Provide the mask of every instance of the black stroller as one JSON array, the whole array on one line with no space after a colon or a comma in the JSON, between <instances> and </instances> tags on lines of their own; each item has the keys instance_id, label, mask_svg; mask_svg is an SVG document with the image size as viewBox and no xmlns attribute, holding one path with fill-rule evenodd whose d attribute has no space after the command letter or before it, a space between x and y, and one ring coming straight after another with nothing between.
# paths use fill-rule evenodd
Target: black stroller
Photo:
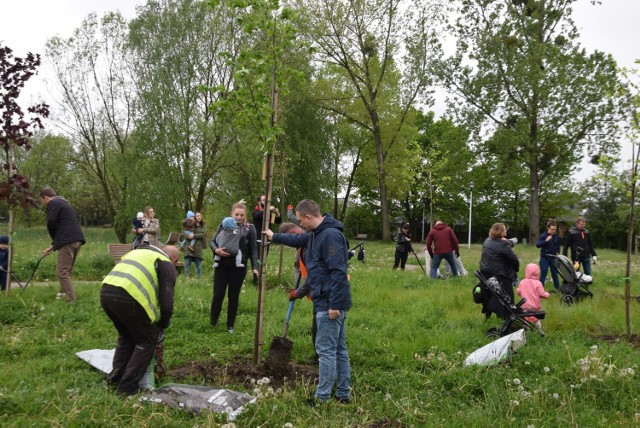
<instances>
[{"instance_id":1,"label":"black stroller","mask_svg":"<svg viewBox=\"0 0 640 428\"><path fill-rule=\"evenodd\" d=\"M534 317L538 319L544 319L546 314L544 311L528 311L520 308L527 300L523 299L516 304L513 303L511 298L508 294L504 292L499 282L495 277L485 278L480 272L476 271L475 275L481 282L474 287L473 294L475 302L483 306L482 311L488 318L492 312L505 321L500 328L491 328L487 333L487 337L494 338L498 338L511 333L521 328L531 328L536 329L534 323L525 318Z\"/></svg>"},{"instance_id":2,"label":"black stroller","mask_svg":"<svg viewBox=\"0 0 640 428\"><path fill-rule=\"evenodd\" d=\"M562 284L560 288L561 298L561 302L570 306L576 301L580 300L586 297L593 297L593 295L589 288L592 283L592 277L575 270L570 259L562 255L558 255L554 256L557 260L557 268L562 280Z\"/></svg>"}]
</instances>

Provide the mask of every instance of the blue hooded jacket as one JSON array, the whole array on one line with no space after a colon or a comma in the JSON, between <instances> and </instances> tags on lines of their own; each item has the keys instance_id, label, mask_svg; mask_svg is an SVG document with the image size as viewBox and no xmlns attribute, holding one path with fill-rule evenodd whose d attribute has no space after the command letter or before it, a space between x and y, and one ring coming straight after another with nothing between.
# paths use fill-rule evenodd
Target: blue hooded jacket
<instances>
[{"instance_id":1,"label":"blue hooded jacket","mask_svg":"<svg viewBox=\"0 0 640 428\"><path fill-rule=\"evenodd\" d=\"M308 274L307 278L310 288L310 294L317 312L321 312L329 310L348 310L352 305L350 289L350 284L347 278L348 244L342 232L344 227L342 223L326 213L322 222L314 231L298 235L277 233L273 235L272 242L294 247L306 247L305 256L305 262Z\"/></svg>"},{"instance_id":2,"label":"blue hooded jacket","mask_svg":"<svg viewBox=\"0 0 640 428\"><path fill-rule=\"evenodd\" d=\"M547 241L547 237L549 236L549 232L543 232L540 236L536 243L536 247L540 248L540 257L555 256L560 253L560 239L558 235L554 234L551 240Z\"/></svg>"}]
</instances>

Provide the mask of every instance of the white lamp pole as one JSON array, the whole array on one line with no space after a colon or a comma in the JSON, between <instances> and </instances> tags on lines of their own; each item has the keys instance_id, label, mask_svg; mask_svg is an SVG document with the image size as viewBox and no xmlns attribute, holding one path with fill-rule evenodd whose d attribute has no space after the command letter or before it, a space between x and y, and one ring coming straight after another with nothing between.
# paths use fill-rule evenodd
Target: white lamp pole
<instances>
[{"instance_id":1,"label":"white lamp pole","mask_svg":"<svg viewBox=\"0 0 640 428\"><path fill-rule=\"evenodd\" d=\"M468 247L470 250L471 246L471 242L472 214L473 196L474 184L472 181L469 186L470 190L469 209L468 230Z\"/></svg>"}]
</instances>

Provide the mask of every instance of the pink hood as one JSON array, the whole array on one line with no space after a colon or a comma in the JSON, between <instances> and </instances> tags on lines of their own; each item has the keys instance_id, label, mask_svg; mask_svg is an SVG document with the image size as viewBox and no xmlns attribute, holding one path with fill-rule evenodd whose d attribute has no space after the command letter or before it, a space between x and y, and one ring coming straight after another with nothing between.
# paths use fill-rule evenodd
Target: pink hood
<instances>
[{"instance_id":1,"label":"pink hood","mask_svg":"<svg viewBox=\"0 0 640 428\"><path fill-rule=\"evenodd\" d=\"M525 273L525 278L539 280L540 276L540 269L538 265L533 263L531 263L526 266Z\"/></svg>"}]
</instances>

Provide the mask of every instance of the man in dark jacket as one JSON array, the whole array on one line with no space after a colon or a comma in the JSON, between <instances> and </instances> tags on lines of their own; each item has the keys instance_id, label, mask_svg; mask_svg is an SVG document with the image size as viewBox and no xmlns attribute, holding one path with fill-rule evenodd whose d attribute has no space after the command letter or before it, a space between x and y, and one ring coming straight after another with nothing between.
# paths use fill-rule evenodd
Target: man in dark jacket
<instances>
[{"instance_id":1,"label":"man in dark jacket","mask_svg":"<svg viewBox=\"0 0 640 428\"><path fill-rule=\"evenodd\" d=\"M43 251L43 256L48 256L54 251L58 251L58 256L56 266L56 274L61 286L61 294L70 302L75 301L75 295L71 278L71 273L79 252L81 246L85 243L85 239L81 229L77 214L71 205L65 200L57 196L55 192L49 188L44 188L40 193L43 202L46 206L46 217L47 227L49 234L52 239L52 245Z\"/></svg>"},{"instance_id":2,"label":"man in dark jacket","mask_svg":"<svg viewBox=\"0 0 640 428\"><path fill-rule=\"evenodd\" d=\"M258 240L262 239L260 233L262 231L265 209L266 199L266 195L261 195L257 200L257 204L252 213L252 217L254 226L258 234ZM279 210L274 206L270 206L268 211L270 216L269 220L269 224L273 223L280 224L282 220Z\"/></svg>"},{"instance_id":3,"label":"man in dark jacket","mask_svg":"<svg viewBox=\"0 0 640 428\"><path fill-rule=\"evenodd\" d=\"M404 271L409 252L413 251L412 250L411 241L411 235L409 231L410 224L406 223L407 224L403 224L402 229L398 234L396 238L396 249L394 261L393 269L397 269L399 265Z\"/></svg>"},{"instance_id":4,"label":"man in dark jacket","mask_svg":"<svg viewBox=\"0 0 640 428\"><path fill-rule=\"evenodd\" d=\"M569 248L571 248L571 258L574 263L578 262L582 266L584 274L591 275L591 256L593 259L593 263L597 263L597 257L596 252L592 244L589 231L585 226L585 217L579 216L576 221L575 225L569 230L565 238L565 243L563 251L563 255L567 256Z\"/></svg>"},{"instance_id":5,"label":"man in dark jacket","mask_svg":"<svg viewBox=\"0 0 640 428\"><path fill-rule=\"evenodd\" d=\"M346 315L352 304L349 281L347 275L348 245L343 233L343 224L328 214L322 215L319 206L314 201L306 199L298 204L295 210L300 226L308 232L302 235L274 233L269 229L263 233L274 242L294 247L306 247L305 258L310 294L315 306L317 327L316 350L319 357L319 377L315 397L322 403L330 399L333 386L336 382L335 400L344 404L349 401L350 387L350 365L346 342ZM307 404L314 405L317 400L311 399Z\"/></svg>"},{"instance_id":6,"label":"man in dark jacket","mask_svg":"<svg viewBox=\"0 0 640 428\"><path fill-rule=\"evenodd\" d=\"M446 260L449 264L452 272L454 276L459 276L454 258L460 256L457 238L452 229L441 221L436 221L435 225L429 232L426 239L426 249L431 257L432 261L430 275L432 279L437 279L439 267L442 259Z\"/></svg>"},{"instance_id":7,"label":"man in dark jacket","mask_svg":"<svg viewBox=\"0 0 640 428\"><path fill-rule=\"evenodd\" d=\"M137 249L133 250L123 256L110 273L104 278L100 295L101 306L113 323L119 334L114 355L112 372L108 376L108 383L117 387L118 393L129 395L139 392L140 388L139 384L148 369L160 338L164 336L163 331L169 326L173 312L174 288L177 276L175 266L180 254L176 246L167 246L160 249L156 247L143 244Z\"/></svg>"}]
</instances>

